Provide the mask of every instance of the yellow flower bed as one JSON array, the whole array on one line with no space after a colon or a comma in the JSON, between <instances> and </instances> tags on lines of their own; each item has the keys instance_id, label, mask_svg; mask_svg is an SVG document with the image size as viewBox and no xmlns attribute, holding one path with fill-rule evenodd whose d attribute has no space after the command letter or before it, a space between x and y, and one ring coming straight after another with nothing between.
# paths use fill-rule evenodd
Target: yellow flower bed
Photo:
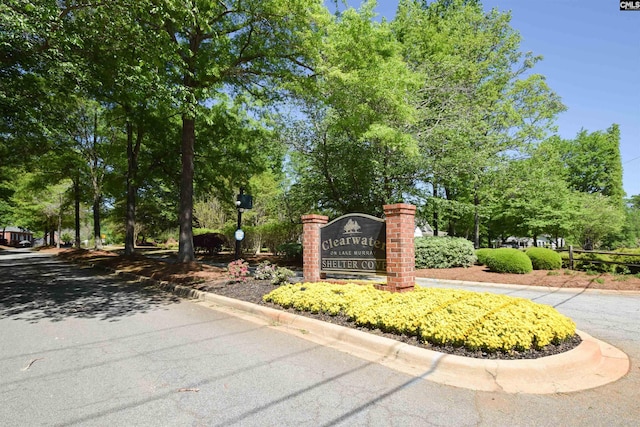
<instances>
[{"instance_id":1,"label":"yellow flower bed","mask_svg":"<svg viewBox=\"0 0 640 427\"><path fill-rule=\"evenodd\" d=\"M373 285L335 284L321 282L296 284L282 286L264 296L264 300L288 308L316 313L321 312L333 315L344 314L359 325L396 333L419 337L422 341L437 344L448 344L489 351L506 351L539 348L571 338L575 333L576 326L574 322L551 307L524 299L488 293L479 293L471 291L416 287L413 291L404 293L392 293L375 289Z\"/></svg>"}]
</instances>

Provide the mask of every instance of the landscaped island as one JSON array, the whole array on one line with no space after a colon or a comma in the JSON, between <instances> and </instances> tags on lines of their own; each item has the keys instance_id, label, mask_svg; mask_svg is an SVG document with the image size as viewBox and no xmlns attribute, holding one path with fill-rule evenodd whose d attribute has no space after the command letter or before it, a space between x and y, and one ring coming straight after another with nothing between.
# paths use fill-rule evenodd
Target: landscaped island
<instances>
[{"instance_id":1,"label":"landscaped island","mask_svg":"<svg viewBox=\"0 0 640 427\"><path fill-rule=\"evenodd\" d=\"M423 342L439 345L447 345L491 352L507 352L543 348L550 344L558 344L574 337L577 328L574 322L551 307L524 299L489 293L480 293L471 291L416 287L412 292L394 293L378 290L372 285L317 283L304 283L281 286L264 296L264 301L306 312L348 316L356 325L401 335L414 336Z\"/></svg>"}]
</instances>

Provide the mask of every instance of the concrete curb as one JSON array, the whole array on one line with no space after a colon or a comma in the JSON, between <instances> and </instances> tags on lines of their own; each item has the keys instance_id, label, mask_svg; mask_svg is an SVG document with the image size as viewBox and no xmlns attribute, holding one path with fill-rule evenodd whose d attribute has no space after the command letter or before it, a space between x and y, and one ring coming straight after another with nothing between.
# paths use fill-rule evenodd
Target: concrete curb
<instances>
[{"instance_id":1,"label":"concrete curb","mask_svg":"<svg viewBox=\"0 0 640 427\"><path fill-rule=\"evenodd\" d=\"M283 311L194 289L190 287L139 276L128 272L110 270L116 275L151 284L180 297L194 299L201 305L265 326L275 328L321 345L326 346L416 377L451 386L480 391L528 394L547 394L575 392L595 388L618 380L629 372L630 362L626 354L608 343L599 340L582 331L577 331L583 342L574 349L562 354L535 359L517 360L487 360L457 356L412 346L398 341Z\"/></svg>"},{"instance_id":2,"label":"concrete curb","mask_svg":"<svg viewBox=\"0 0 640 427\"><path fill-rule=\"evenodd\" d=\"M383 337L294 314L178 285L159 283L160 287L180 296L197 299L199 304L266 326L278 329L324 346L330 347L369 361L380 364L401 372L441 384L474 390L512 393L539 394L565 393L595 388L618 380L629 372L630 364L628 356L618 349L583 332L578 331L583 341L579 346L563 354L528 360L486 360L457 356L420 348Z\"/></svg>"}]
</instances>

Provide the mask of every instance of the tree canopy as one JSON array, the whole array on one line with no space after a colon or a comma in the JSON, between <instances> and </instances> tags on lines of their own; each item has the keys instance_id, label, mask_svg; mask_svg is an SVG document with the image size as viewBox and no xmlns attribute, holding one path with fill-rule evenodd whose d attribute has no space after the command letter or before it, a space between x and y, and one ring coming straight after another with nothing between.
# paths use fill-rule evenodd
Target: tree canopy
<instances>
[{"instance_id":1,"label":"tree canopy","mask_svg":"<svg viewBox=\"0 0 640 427\"><path fill-rule=\"evenodd\" d=\"M99 247L103 220L125 245L125 254L134 253L136 234L178 237L180 262L194 260L193 227L211 223L219 232L234 225L234 195L241 186L258 193L255 212L247 213L255 246L292 238L300 213L319 212L335 215L356 211L381 216L383 204L405 201L417 204L420 222L430 222L435 230L466 237L479 246L507 236L564 238L582 246L637 244L637 195L624 201L619 128L614 124L606 130L580 131L573 140L559 138L553 121L566 107L534 65L543 58L520 50L521 35L511 25L510 14L484 8L479 0L401 0L394 20L377 20L375 0L331 15L321 0L231 0L227 1L123 0L94 3L41 0L6 0L0 7L0 162L0 225L25 225L50 234L55 222L74 226L79 245L81 223L92 222L89 238ZM209 208L219 211L213 216L202 211Z\"/></svg>"}]
</instances>

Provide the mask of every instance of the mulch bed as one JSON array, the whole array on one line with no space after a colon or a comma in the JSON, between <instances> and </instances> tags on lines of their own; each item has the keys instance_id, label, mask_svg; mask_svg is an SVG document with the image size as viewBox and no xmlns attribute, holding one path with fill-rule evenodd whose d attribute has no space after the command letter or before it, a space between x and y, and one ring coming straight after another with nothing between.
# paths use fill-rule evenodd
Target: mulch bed
<instances>
[{"instance_id":1,"label":"mulch bed","mask_svg":"<svg viewBox=\"0 0 640 427\"><path fill-rule=\"evenodd\" d=\"M273 308L311 318L363 331L369 333L397 340L407 344L436 351L460 356L484 359L514 360L519 359L533 359L562 353L572 349L581 343L581 339L577 334L571 339L557 345L551 344L539 350L533 349L523 351L501 352L486 352L478 350L474 351L461 347L433 345L419 341L417 337L413 336L400 335L383 331L379 329L371 329L359 326L343 315L332 316L327 314L304 312L293 309L285 309L275 304L263 302L262 297L273 290L274 286L268 281L249 280L245 282L235 282L223 281L191 285L193 288L223 296Z\"/></svg>"}]
</instances>

